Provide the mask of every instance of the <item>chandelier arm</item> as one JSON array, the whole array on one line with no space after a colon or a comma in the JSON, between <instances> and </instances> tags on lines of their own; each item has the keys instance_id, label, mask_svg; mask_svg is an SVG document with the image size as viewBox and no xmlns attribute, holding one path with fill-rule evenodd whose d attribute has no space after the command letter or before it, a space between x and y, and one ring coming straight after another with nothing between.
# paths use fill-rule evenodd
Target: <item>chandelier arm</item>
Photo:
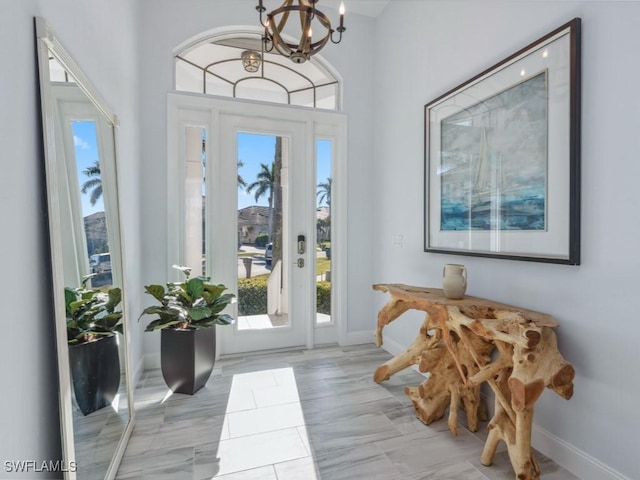
<instances>
[{"instance_id":1,"label":"chandelier arm","mask_svg":"<svg viewBox=\"0 0 640 480\"><path fill-rule=\"evenodd\" d=\"M276 29L280 32L283 30L289 18L290 10L296 7L292 7L293 0L285 0L280 8L271 13L274 13L283 9L283 14L281 19ZM276 28L274 24L271 24L272 28Z\"/></svg>"},{"instance_id":2,"label":"chandelier arm","mask_svg":"<svg viewBox=\"0 0 640 480\"><path fill-rule=\"evenodd\" d=\"M274 49L282 55L286 57L290 57L296 47L296 45L289 44L283 40L278 31L276 31L271 34L272 45Z\"/></svg>"},{"instance_id":3,"label":"chandelier arm","mask_svg":"<svg viewBox=\"0 0 640 480\"><path fill-rule=\"evenodd\" d=\"M298 45L298 51L305 52L308 50L310 42L310 36L308 32L310 31L312 18L311 14L308 9L307 11L300 10L301 33L302 31L300 41Z\"/></svg>"},{"instance_id":4,"label":"chandelier arm","mask_svg":"<svg viewBox=\"0 0 640 480\"><path fill-rule=\"evenodd\" d=\"M334 35L335 31L333 30L331 30L330 34L330 38L332 43L336 44L340 43L342 39L342 33L347 29L343 27L338 29L338 40L336 40L334 39Z\"/></svg>"},{"instance_id":5,"label":"chandelier arm","mask_svg":"<svg viewBox=\"0 0 640 480\"><path fill-rule=\"evenodd\" d=\"M262 48L264 52L270 53L272 52L274 48L274 44L270 37L268 33L265 29L265 33L262 39L263 46ZM271 44L268 47L267 44Z\"/></svg>"},{"instance_id":6,"label":"chandelier arm","mask_svg":"<svg viewBox=\"0 0 640 480\"><path fill-rule=\"evenodd\" d=\"M311 44L310 47L311 52L310 55L317 53L326 45L329 40L329 35L327 35L320 40L316 42Z\"/></svg>"}]
</instances>

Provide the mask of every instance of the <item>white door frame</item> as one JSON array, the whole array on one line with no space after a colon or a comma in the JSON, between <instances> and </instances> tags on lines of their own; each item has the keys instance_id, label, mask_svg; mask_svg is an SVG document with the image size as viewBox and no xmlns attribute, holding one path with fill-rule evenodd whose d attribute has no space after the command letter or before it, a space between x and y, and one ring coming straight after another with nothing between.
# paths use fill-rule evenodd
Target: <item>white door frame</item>
<instances>
[{"instance_id":1,"label":"white door frame","mask_svg":"<svg viewBox=\"0 0 640 480\"><path fill-rule=\"evenodd\" d=\"M216 139L220 134L225 116L241 115L257 118L270 119L280 119L303 124L306 135L308 155L315 159L315 145L318 138L327 138L335 143L332 164L332 228L332 325L313 328L313 324L307 325L305 346L310 349L315 345L337 342L342 345L347 343L347 221L347 117L341 113L298 107L276 105L246 100L220 98L196 94L170 93L168 97L168 114L167 143L168 155L167 216L168 233L167 238L168 266L167 277L170 281L179 279L171 265L184 263L184 239L180 236L183 231L185 206L184 197L184 129L189 126L198 126L205 129L209 145L214 146L207 152L207 167L212 176L225 174L217 170L223 165L219 158L220 152ZM218 272L216 266L225 265L221 249L213 249L208 235L207 240L207 251L212 253L213 281L230 285L235 284L235 278L227 280L228 273ZM315 215L310 215L306 230L309 246L315 246ZM305 293L306 301L313 306L315 290ZM215 202L214 195L207 195L207 202ZM315 161L309 175L315 176ZM314 269L308 268L307 273L311 276ZM212 212L211 207L207 204L207 211ZM234 270L237 262L234 257Z\"/></svg>"},{"instance_id":2,"label":"white door frame","mask_svg":"<svg viewBox=\"0 0 640 480\"><path fill-rule=\"evenodd\" d=\"M282 268L285 296L283 305L287 316L287 325L276 328L239 330L240 322L218 330L221 354L232 354L263 350L305 346L309 347L309 326L305 319L311 316L312 283L311 248L304 255L295 255L293 248L293 238L299 234L308 236L311 220L308 206L311 199L305 184L308 178L307 165L299 161L312 155L305 123L270 117L255 116L252 109L238 108L236 113L221 112L220 117L220 130L213 133L211 141L214 167L207 179L211 179L210 195L206 195L209 207L207 217L214 231L213 244L207 250L213 253L210 269L216 282L221 282L229 286L236 285L238 267L237 254L237 208L229 208L236 203L238 195L237 178L238 136L241 132L282 138L282 175L283 250ZM301 269L292 264L299 257L304 259L306 265ZM216 226L223 226L222 231L216 231Z\"/></svg>"}]
</instances>

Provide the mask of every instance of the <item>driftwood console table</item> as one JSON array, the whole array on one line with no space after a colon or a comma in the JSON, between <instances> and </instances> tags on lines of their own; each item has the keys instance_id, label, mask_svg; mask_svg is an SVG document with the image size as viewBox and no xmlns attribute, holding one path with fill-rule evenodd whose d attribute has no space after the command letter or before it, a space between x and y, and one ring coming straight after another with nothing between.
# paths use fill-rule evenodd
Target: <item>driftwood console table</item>
<instances>
[{"instance_id":1,"label":"driftwood console table","mask_svg":"<svg viewBox=\"0 0 640 480\"><path fill-rule=\"evenodd\" d=\"M558 326L557 322L549 315L470 296L457 300L448 299L440 289L415 287L399 284L376 284L373 288L390 294L391 298L378 314L376 340L378 347L383 344L382 329L409 309L426 311L426 317L414 342L403 352L376 369L374 379L378 384L411 365L417 364L421 372L430 372L429 377L418 387L406 387L405 391L412 401L419 419L426 424L442 417L449 407L448 425L453 435L457 434L458 408L462 407L466 412L468 428L472 431L477 431L479 420L486 420L487 414L480 397L480 385L486 381L495 394L495 412L488 425L489 432L480 461L485 465L491 465L498 444L501 440L505 442L517 480L534 480L540 478L539 467L532 454L531 437L534 404L547 386L566 399L572 398L575 369L559 353L553 328Z\"/></svg>"}]
</instances>

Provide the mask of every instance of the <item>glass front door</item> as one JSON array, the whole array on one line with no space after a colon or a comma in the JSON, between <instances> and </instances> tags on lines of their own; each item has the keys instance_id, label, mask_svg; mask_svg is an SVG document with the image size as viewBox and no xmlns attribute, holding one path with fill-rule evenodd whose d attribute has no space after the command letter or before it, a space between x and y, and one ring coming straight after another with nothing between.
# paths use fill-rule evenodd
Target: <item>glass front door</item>
<instances>
[{"instance_id":1,"label":"glass front door","mask_svg":"<svg viewBox=\"0 0 640 480\"><path fill-rule=\"evenodd\" d=\"M238 296L231 312L237 319L235 326L218 328L218 353L225 354L336 343L346 341L346 197L346 118L338 114L260 104L172 95L169 104L169 123L174 126L169 137L169 178L168 187L169 263L190 266L194 275L207 275L216 283L225 285ZM169 269L169 278L177 280L175 271Z\"/></svg>"},{"instance_id":2,"label":"glass front door","mask_svg":"<svg viewBox=\"0 0 640 480\"><path fill-rule=\"evenodd\" d=\"M235 285L237 316L237 323L231 328L221 328L221 354L301 346L306 346L309 329L313 328L312 317L313 290L311 281L315 266L314 232L310 230L310 192L308 186L314 152L309 152L303 123L236 115L223 115L221 119L220 152L220 173L212 188L220 192L212 207L213 216L225 225L232 226L233 235L226 235L226 241L213 241L213 248L219 256L221 248L225 250L223 264L217 266L224 269L230 285ZM212 266L215 278L217 270L215 258Z\"/></svg>"}]
</instances>

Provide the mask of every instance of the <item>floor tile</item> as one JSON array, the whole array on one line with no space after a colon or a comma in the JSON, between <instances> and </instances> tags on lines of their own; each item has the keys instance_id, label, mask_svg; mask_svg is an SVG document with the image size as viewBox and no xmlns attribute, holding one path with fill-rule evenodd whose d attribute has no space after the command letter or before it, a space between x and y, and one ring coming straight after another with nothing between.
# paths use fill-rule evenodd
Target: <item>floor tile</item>
<instances>
[{"instance_id":1,"label":"floor tile","mask_svg":"<svg viewBox=\"0 0 640 480\"><path fill-rule=\"evenodd\" d=\"M147 453L139 455L125 455L118 470L118 478L127 478L133 475L144 475L151 470L166 469L170 469L177 466L190 465L193 463L194 453L194 447L182 447L176 448L174 443L174 449L150 449Z\"/></svg>"},{"instance_id":2,"label":"floor tile","mask_svg":"<svg viewBox=\"0 0 640 480\"><path fill-rule=\"evenodd\" d=\"M280 463L274 465L277 476L277 480L320 480L321 478L314 460L311 456Z\"/></svg>"},{"instance_id":3,"label":"floor tile","mask_svg":"<svg viewBox=\"0 0 640 480\"><path fill-rule=\"evenodd\" d=\"M485 466L481 464L479 457L469 459L470 463L489 480L513 480L514 476L514 472L506 450L495 454L492 466ZM545 480L579 480L578 478L545 456L534 450L534 456L540 468L541 474L541 478Z\"/></svg>"},{"instance_id":4,"label":"floor tile","mask_svg":"<svg viewBox=\"0 0 640 480\"><path fill-rule=\"evenodd\" d=\"M234 438L268 432L293 427L301 426L305 424L304 417L299 403L288 403L290 404L279 405L231 413L226 416L226 421L228 425L230 438Z\"/></svg>"},{"instance_id":5,"label":"floor tile","mask_svg":"<svg viewBox=\"0 0 640 480\"><path fill-rule=\"evenodd\" d=\"M366 479L387 479L392 478L398 474L397 470L394 466L384 454L381 449L374 444L364 444L341 449L324 454L317 455L315 459L322 480L343 480Z\"/></svg>"},{"instance_id":6,"label":"floor tile","mask_svg":"<svg viewBox=\"0 0 640 480\"><path fill-rule=\"evenodd\" d=\"M448 432L433 432L427 433L421 432L403 436L376 443L384 452L400 473L407 474L419 473L432 469L439 469L452 462L458 462L467 458L479 456L483 446L482 442L465 430L459 429L458 436L454 437Z\"/></svg>"},{"instance_id":7,"label":"floor tile","mask_svg":"<svg viewBox=\"0 0 640 480\"><path fill-rule=\"evenodd\" d=\"M201 478L211 475L222 475L274 464L305 457L309 454L295 428L281 430L226 440L196 447L194 466L194 476Z\"/></svg>"},{"instance_id":8,"label":"floor tile","mask_svg":"<svg viewBox=\"0 0 640 480\"><path fill-rule=\"evenodd\" d=\"M330 421L316 424L307 424L306 427L311 445L316 453L339 450L357 445L361 445L392 438L402 436L401 432L381 413L373 413L351 418L344 418L339 422Z\"/></svg>"},{"instance_id":9,"label":"floor tile","mask_svg":"<svg viewBox=\"0 0 640 480\"><path fill-rule=\"evenodd\" d=\"M224 475L218 475L214 477L208 476L200 478L195 478L195 480L208 480L212 478L216 480L281 480L276 474L273 465L257 468ZM300 480L305 477L299 477Z\"/></svg>"},{"instance_id":10,"label":"floor tile","mask_svg":"<svg viewBox=\"0 0 640 480\"><path fill-rule=\"evenodd\" d=\"M460 461L451 463L439 468L432 468L423 472L407 474L390 480L488 480L487 477L474 468L468 461ZM514 480L512 474L509 480Z\"/></svg>"},{"instance_id":11,"label":"floor tile","mask_svg":"<svg viewBox=\"0 0 640 480\"><path fill-rule=\"evenodd\" d=\"M188 460L184 462L158 468L149 468L145 469L141 472L135 474L131 477L117 477L127 480L168 480L191 479L193 474L193 460Z\"/></svg>"},{"instance_id":12,"label":"floor tile","mask_svg":"<svg viewBox=\"0 0 640 480\"><path fill-rule=\"evenodd\" d=\"M350 347L333 347L232 357L217 361L212 376L203 389L194 395L170 394L159 369L144 372L136 392L136 424L116 478L123 480L171 479L176 480L452 480L513 480L514 475L502 442L492 467L483 467L479 461L484 442L486 423L481 423L479 433L472 434L465 427L465 417L461 411L457 438L450 435L446 417L427 426L417 419L411 402L404 392L404 387L419 385L426 377L411 369L405 369L381 384L373 382L373 371L392 356L371 344ZM545 480L577 480L574 476L545 457L536 454ZM102 461L99 451L92 452L94 435L87 435L83 446L96 462ZM96 418L91 424L106 436L113 430L109 423Z\"/></svg>"},{"instance_id":13,"label":"floor tile","mask_svg":"<svg viewBox=\"0 0 640 480\"><path fill-rule=\"evenodd\" d=\"M296 402L300 401L297 387L294 382L293 384L280 385L253 389L253 394L255 403L258 408L278 405Z\"/></svg>"}]
</instances>

